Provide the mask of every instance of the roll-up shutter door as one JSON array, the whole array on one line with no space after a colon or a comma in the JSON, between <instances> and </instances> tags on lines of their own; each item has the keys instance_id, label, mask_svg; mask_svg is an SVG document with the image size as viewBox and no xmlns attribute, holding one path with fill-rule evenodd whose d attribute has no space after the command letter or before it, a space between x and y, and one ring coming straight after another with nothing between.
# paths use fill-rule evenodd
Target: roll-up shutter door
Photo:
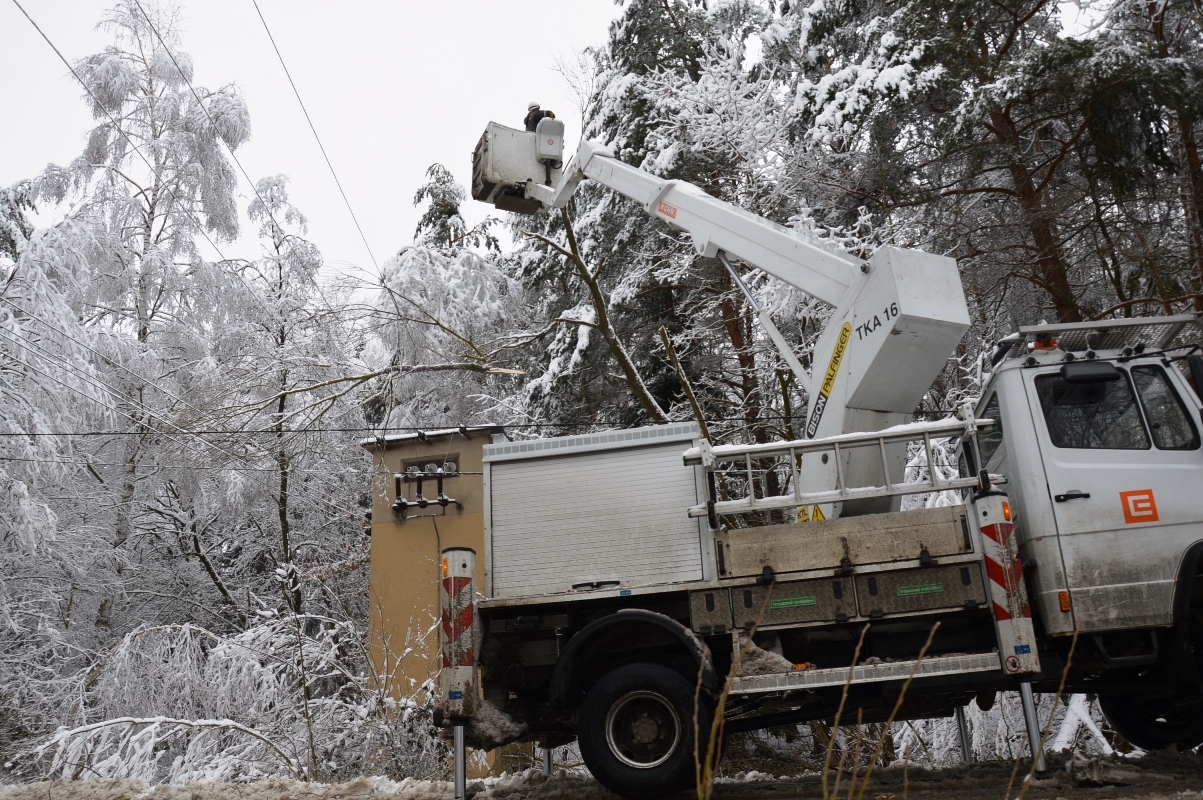
<instances>
[{"instance_id":1,"label":"roll-up shutter door","mask_svg":"<svg viewBox=\"0 0 1203 800\"><path fill-rule=\"evenodd\" d=\"M569 590L582 583L618 581L622 588L702 579L699 521L687 517L687 508L698 503L694 469L682 465L682 442L657 445L497 463L491 464L490 485L493 596L502 598Z\"/></svg>"}]
</instances>

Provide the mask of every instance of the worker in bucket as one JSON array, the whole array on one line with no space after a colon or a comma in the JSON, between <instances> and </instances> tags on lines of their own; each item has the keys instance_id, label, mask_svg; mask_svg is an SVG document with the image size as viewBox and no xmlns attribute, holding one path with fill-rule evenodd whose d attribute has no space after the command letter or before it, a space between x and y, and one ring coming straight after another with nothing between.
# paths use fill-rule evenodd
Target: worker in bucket
<instances>
[{"instance_id":1,"label":"worker in bucket","mask_svg":"<svg viewBox=\"0 0 1203 800\"><path fill-rule=\"evenodd\" d=\"M539 121L545 118L550 118L554 119L556 115L551 111L545 111L541 109L539 103L531 101L528 105L528 112L524 120L525 130L529 132L535 132Z\"/></svg>"}]
</instances>

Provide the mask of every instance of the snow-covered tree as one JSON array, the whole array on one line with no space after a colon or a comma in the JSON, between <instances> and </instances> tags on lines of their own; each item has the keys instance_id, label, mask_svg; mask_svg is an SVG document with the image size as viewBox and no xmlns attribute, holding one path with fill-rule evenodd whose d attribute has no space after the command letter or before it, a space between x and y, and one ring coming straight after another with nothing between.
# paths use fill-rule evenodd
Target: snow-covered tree
<instances>
[{"instance_id":1,"label":"snow-covered tree","mask_svg":"<svg viewBox=\"0 0 1203 800\"><path fill-rule=\"evenodd\" d=\"M32 231L28 238L14 229L15 260L0 259L0 462L0 746L37 730L70 703L71 684L62 677L87 664L79 648L65 632L83 619L85 633L91 612L76 601L87 596L95 553L107 547L100 526L62 524L74 504L92 502L89 444L73 436L75 430L104 429L113 423L113 405L93 365L88 332L78 323L78 309L69 300L88 271L82 253L89 239L88 230L69 220L49 229Z\"/></svg>"},{"instance_id":2,"label":"snow-covered tree","mask_svg":"<svg viewBox=\"0 0 1203 800\"><path fill-rule=\"evenodd\" d=\"M447 255L451 255L462 249L467 248L499 252L499 242L490 229L498 222L495 218L487 217L470 229L462 216L460 208L466 198L463 188L457 184L449 171L442 164L431 164L426 173L427 182L416 191L413 204L417 206L428 200L427 207L419 221L414 234L415 244L420 243L434 248Z\"/></svg>"},{"instance_id":3,"label":"snow-covered tree","mask_svg":"<svg viewBox=\"0 0 1203 800\"><path fill-rule=\"evenodd\" d=\"M66 167L50 166L38 181L41 197L56 202L72 197L71 219L89 228L88 275L81 283L78 300L109 372L105 385L118 412L119 437L95 446L122 467L100 470L105 481L122 487L113 508L110 574L96 581L100 596L94 622L101 628L111 627L128 555L126 551L143 503L159 483L144 465L173 461L207 450L192 437L172 435L174 414L188 389L189 364L203 357L203 345L186 322L217 273L199 262L196 240L201 234L230 241L238 231L234 170L226 153L246 141L250 132L247 108L233 85L213 92L192 86L192 61L179 47L176 11L130 1L117 4L100 25L114 37L114 44L74 66L86 88L85 100L98 124L89 135L85 152Z\"/></svg>"},{"instance_id":4,"label":"snow-covered tree","mask_svg":"<svg viewBox=\"0 0 1203 800\"><path fill-rule=\"evenodd\" d=\"M11 186L0 190L0 258L15 260L18 255L18 243L27 239L32 229L24 213L34 210L29 181L23 181Z\"/></svg>"}]
</instances>

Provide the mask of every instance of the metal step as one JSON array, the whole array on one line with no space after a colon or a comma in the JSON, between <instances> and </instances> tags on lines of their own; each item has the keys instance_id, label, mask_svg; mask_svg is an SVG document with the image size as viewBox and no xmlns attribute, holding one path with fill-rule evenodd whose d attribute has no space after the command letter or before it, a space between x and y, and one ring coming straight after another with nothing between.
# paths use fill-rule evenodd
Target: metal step
<instances>
[{"instance_id":1,"label":"metal step","mask_svg":"<svg viewBox=\"0 0 1203 800\"><path fill-rule=\"evenodd\" d=\"M842 686L848 681L849 669L844 668L801 670L784 673L743 677L735 677L729 694L736 695ZM989 653L935 657L924 659L915 671L915 678L921 678L977 672L1002 671L997 650ZM913 660L887 663L862 665L853 668L852 684L907 679L916 662Z\"/></svg>"}]
</instances>

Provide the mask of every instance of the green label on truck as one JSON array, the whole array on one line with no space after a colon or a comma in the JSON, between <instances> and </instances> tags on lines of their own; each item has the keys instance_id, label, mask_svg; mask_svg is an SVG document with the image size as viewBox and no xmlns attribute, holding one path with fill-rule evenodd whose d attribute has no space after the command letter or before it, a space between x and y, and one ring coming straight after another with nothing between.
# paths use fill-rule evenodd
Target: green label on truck
<instances>
[{"instance_id":1,"label":"green label on truck","mask_svg":"<svg viewBox=\"0 0 1203 800\"><path fill-rule=\"evenodd\" d=\"M897 592L898 596L909 596L932 593L940 593L944 591L944 585L941 583L929 583L917 585L898 587Z\"/></svg>"},{"instance_id":2,"label":"green label on truck","mask_svg":"<svg viewBox=\"0 0 1203 800\"><path fill-rule=\"evenodd\" d=\"M817 600L816 596L805 596L801 597L796 597L776 599L771 601L770 606L772 609L812 606L817 604Z\"/></svg>"}]
</instances>

